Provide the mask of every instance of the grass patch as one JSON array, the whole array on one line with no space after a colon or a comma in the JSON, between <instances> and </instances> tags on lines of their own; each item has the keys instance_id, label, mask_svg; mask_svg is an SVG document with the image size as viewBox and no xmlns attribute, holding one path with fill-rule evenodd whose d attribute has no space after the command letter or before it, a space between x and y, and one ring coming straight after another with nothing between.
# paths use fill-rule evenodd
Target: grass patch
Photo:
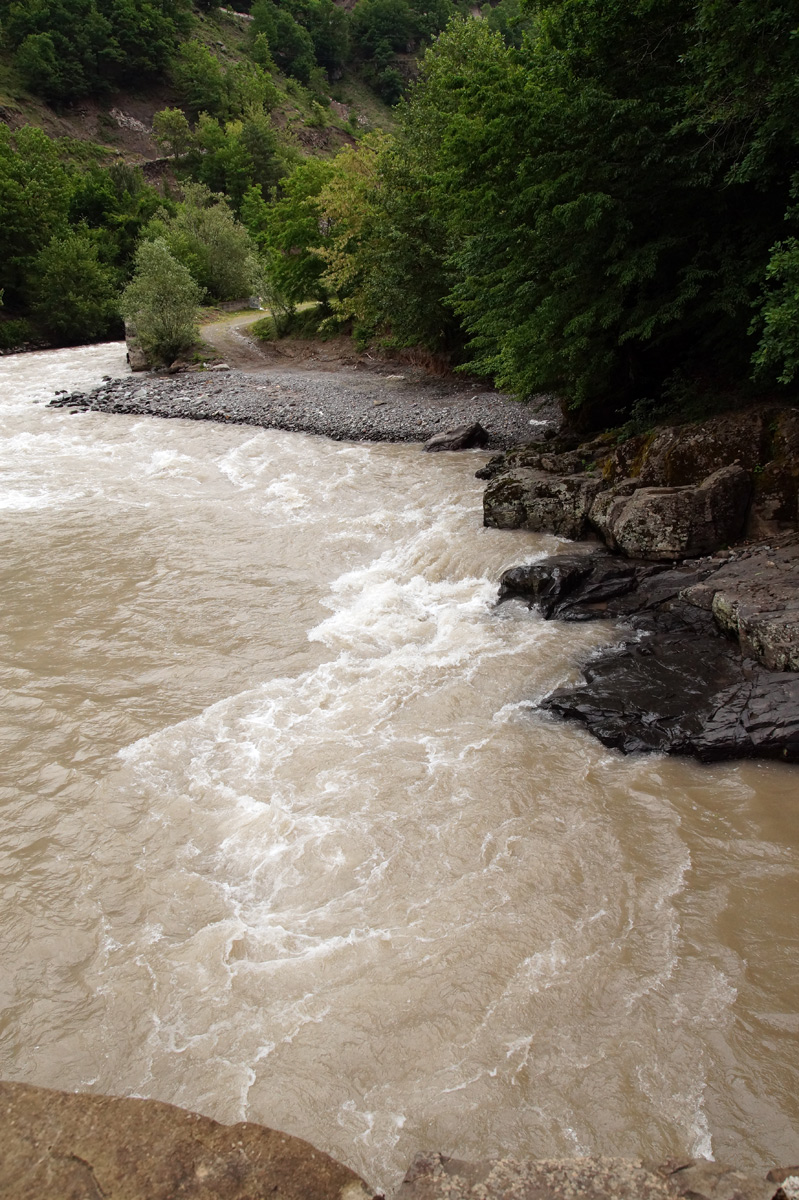
<instances>
[{"instance_id":1,"label":"grass patch","mask_svg":"<svg viewBox=\"0 0 799 1200\"><path fill-rule=\"evenodd\" d=\"M320 331L320 326L326 314L321 304L312 304L303 306L287 316L278 320L271 314L268 315L249 326L249 331L261 341L274 342L287 337L325 341L337 336L338 332Z\"/></svg>"}]
</instances>

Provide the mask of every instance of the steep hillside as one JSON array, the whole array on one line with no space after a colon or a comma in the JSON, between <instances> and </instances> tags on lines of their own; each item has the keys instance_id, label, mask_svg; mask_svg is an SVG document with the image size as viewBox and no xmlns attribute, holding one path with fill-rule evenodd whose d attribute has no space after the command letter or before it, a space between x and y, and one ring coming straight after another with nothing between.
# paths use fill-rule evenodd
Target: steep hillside
<instances>
[{"instance_id":1,"label":"steep hillside","mask_svg":"<svg viewBox=\"0 0 799 1200\"><path fill-rule=\"evenodd\" d=\"M8 46L0 48L0 121L14 131L27 124L41 128L51 137L90 143L97 151L86 151L86 157L122 158L127 162L142 164L163 158L163 153L154 140L152 126L154 114L166 108L185 107L180 90L170 78L144 81L136 87L113 90L102 96L87 96L56 106L34 94L15 65ZM272 76L280 97L271 113L276 127L301 153L330 154L344 144L353 143L357 134L374 129L393 128L391 108L364 82L357 69L349 68L328 88L327 104L318 104L306 89L276 68ZM247 61L250 14L220 8L207 12L195 12L191 35L227 66ZM73 155L79 161L83 156L77 147Z\"/></svg>"}]
</instances>

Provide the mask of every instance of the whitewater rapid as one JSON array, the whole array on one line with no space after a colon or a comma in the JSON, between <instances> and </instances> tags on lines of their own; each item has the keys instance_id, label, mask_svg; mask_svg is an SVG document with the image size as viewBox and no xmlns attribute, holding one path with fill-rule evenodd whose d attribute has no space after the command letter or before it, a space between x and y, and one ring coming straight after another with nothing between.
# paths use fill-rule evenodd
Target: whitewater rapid
<instances>
[{"instance_id":1,"label":"whitewater rapid","mask_svg":"<svg viewBox=\"0 0 799 1200\"><path fill-rule=\"evenodd\" d=\"M615 636L610 626L548 624L519 605L494 609L497 576L505 567L553 552L559 539L481 527L480 453L424 456L416 446L351 444L262 429L45 409L56 387L79 388L124 371L124 347L118 344L0 358L0 524L2 555L0 848L3 873L0 1069L6 1079L168 1100L226 1121L255 1120L301 1135L390 1190L420 1148L471 1158L495 1154L709 1154L744 1165L797 1161L799 831L797 770L764 763L707 767L658 757L624 758L535 710L534 700L574 675L579 661Z\"/></svg>"}]
</instances>

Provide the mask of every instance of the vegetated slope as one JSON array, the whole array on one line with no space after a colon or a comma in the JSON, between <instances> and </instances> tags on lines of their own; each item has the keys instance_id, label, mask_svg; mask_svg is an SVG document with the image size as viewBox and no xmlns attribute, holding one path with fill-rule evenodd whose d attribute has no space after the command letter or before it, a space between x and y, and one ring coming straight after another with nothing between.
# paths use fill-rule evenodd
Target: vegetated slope
<instances>
[{"instance_id":1,"label":"vegetated slope","mask_svg":"<svg viewBox=\"0 0 799 1200\"><path fill-rule=\"evenodd\" d=\"M173 21L168 82L158 75L159 39L141 69L142 85L164 88L152 123L163 177L159 195L121 170L93 164L64 175L63 152L22 131L0 146L0 169L5 172L6 307L31 316L56 337L46 297L69 283L78 310L86 293L98 298L80 333L109 326L112 293L130 280L141 242L160 240L168 255L146 253L163 278L186 271L210 299L225 298L233 284L214 241L224 228L229 261L241 261L238 287L257 278L275 317L275 333L291 326L299 304L312 301L323 329L350 328L361 343L375 339L443 354L522 396L556 390L596 426L630 414L638 422L768 394L794 395L799 372L798 41L794 0L607 0L505 0L472 16L459 15L450 0L357 0L350 14L329 0L253 0L249 13L189 12L174 0L0 0L12 68L64 112L91 75L95 95L106 104L130 74L107 12L131 22L126 35L136 55L137 20ZM80 5L96 13L92 37L55 56L56 34L34 27L41 14ZM380 133L378 99L396 100L426 43L428 47L390 133ZM356 86L373 97L370 116L347 105ZM189 188L183 201L167 195L170 177ZM114 115L118 139L126 119Z\"/></svg>"},{"instance_id":2,"label":"vegetated slope","mask_svg":"<svg viewBox=\"0 0 799 1200\"><path fill-rule=\"evenodd\" d=\"M159 74L81 95L61 103L51 103L35 93L17 65L9 45L0 43L0 120L13 130L29 124L42 129L50 136L88 142L130 162L141 163L165 157L153 137L152 124L155 113L171 106L189 110L184 88L179 87L168 68ZM329 94L324 121L313 105L314 97L275 67L273 78L278 93L273 111L274 122L313 152L333 152L337 146L352 140L355 132L394 125L390 107L360 77L356 68L350 66L326 89ZM190 38L206 48L225 70L248 59L249 14L219 8L194 14Z\"/></svg>"},{"instance_id":3,"label":"vegetated slope","mask_svg":"<svg viewBox=\"0 0 799 1200\"><path fill-rule=\"evenodd\" d=\"M239 205L248 186L268 194L294 163L307 154L329 155L371 129L391 126L391 110L361 76L369 60L349 52L349 16L327 0L305 0L306 13L338 14L338 48L319 43L319 54L306 29L268 0L261 0L254 15L207 5L191 10L179 0L44 0L35 6L0 0L2 43L0 47L0 243L0 350L27 342L80 341L120 331L119 307L114 298L130 277L136 247L160 205L174 202L176 181L197 179ZM174 143L174 119L181 119L191 144ZM171 115L160 138L153 132L158 112ZM224 298L224 289L211 285L209 299ZM297 54L284 52L298 34ZM283 24L275 30L275 13Z\"/></svg>"}]
</instances>

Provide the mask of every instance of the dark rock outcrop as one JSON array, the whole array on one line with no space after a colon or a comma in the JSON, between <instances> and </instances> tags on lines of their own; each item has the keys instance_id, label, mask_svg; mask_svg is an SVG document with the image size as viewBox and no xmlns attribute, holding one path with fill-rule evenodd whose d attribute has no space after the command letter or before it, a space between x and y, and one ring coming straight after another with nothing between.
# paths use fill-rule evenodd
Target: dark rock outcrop
<instances>
[{"instance_id":1,"label":"dark rock outcrop","mask_svg":"<svg viewBox=\"0 0 799 1200\"><path fill-rule=\"evenodd\" d=\"M763 1175L739 1170L705 1160L683 1159L660 1164L606 1157L590 1157L569 1160L501 1159L466 1162L435 1154L418 1156L408 1171L395 1200L511 1200L676 1200L679 1196L697 1200L772 1200L779 1195L777 1184Z\"/></svg>"},{"instance_id":2,"label":"dark rock outcrop","mask_svg":"<svg viewBox=\"0 0 799 1200\"><path fill-rule=\"evenodd\" d=\"M487 447L489 443L489 434L478 421L471 424L458 426L434 435L424 445L424 450L428 452L453 451Z\"/></svg>"},{"instance_id":3,"label":"dark rock outcrop","mask_svg":"<svg viewBox=\"0 0 799 1200\"><path fill-rule=\"evenodd\" d=\"M59 1092L5 1081L0 1084L0 1200L100 1200L105 1197L127 1200L246 1200L269 1196L275 1200L368 1200L375 1195L356 1174L301 1139L250 1123L225 1126L205 1117L156 1101Z\"/></svg>"},{"instance_id":4,"label":"dark rock outcrop","mask_svg":"<svg viewBox=\"0 0 799 1200\"><path fill-rule=\"evenodd\" d=\"M146 371L150 368L150 364L140 342L135 325L131 322L125 321L125 338L127 349L127 360L132 372Z\"/></svg>"},{"instance_id":5,"label":"dark rock outcrop","mask_svg":"<svg viewBox=\"0 0 799 1200\"><path fill-rule=\"evenodd\" d=\"M627 631L619 644L596 654L583 669L584 685L559 689L544 700L540 707L583 723L602 743L626 752L645 751L693 755L705 761L745 757L767 757L799 762L799 616L795 589L799 571L799 543L792 541L780 548L762 548L670 566L618 558L603 550L559 556L506 572L501 579L500 601L519 597L548 617L575 620L627 617ZM776 664L795 669L772 670Z\"/></svg>"}]
</instances>

